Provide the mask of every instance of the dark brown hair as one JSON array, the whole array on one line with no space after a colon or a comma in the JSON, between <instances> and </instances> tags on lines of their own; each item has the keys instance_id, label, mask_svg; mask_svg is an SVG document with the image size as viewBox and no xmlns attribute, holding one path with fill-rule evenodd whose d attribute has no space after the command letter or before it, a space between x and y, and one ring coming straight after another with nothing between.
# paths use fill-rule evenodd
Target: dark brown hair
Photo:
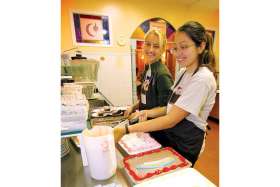
<instances>
[{"instance_id":1,"label":"dark brown hair","mask_svg":"<svg viewBox=\"0 0 280 187\"><path fill-rule=\"evenodd\" d=\"M213 40L209 33L207 33L204 27L198 22L193 21L189 21L183 25L178 29L178 32L183 32L193 40L197 48L198 47L200 46L202 42L205 42L205 48L201 54L199 56L199 64L198 68L202 66L206 66L207 67L213 72L214 72L215 62L215 58L213 50ZM196 72L198 69L195 71Z\"/></svg>"}]
</instances>

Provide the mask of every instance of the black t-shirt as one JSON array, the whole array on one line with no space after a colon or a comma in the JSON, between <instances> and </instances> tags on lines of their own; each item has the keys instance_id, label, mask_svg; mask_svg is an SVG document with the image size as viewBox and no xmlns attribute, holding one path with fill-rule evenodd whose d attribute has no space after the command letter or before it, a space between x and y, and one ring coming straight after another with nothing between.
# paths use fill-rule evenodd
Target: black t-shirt
<instances>
[{"instance_id":1,"label":"black t-shirt","mask_svg":"<svg viewBox=\"0 0 280 187\"><path fill-rule=\"evenodd\" d=\"M145 66L145 70L142 75L141 78L142 85L141 88L141 92L142 96L144 95L146 99L146 104L144 104L141 100L140 103L140 110L150 109L156 107L163 106L167 106L167 100L170 93L170 89L173 84L173 81L170 73L168 69L165 65L161 63L161 60L158 60L158 61L151 64L151 76L146 76L146 74L149 68L149 66Z\"/></svg>"}]
</instances>

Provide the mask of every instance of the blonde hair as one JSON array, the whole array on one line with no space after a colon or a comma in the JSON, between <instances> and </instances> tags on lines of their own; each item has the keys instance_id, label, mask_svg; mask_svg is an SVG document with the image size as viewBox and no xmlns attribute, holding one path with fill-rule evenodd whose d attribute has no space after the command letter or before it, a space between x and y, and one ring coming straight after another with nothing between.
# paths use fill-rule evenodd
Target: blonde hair
<instances>
[{"instance_id":1,"label":"blonde hair","mask_svg":"<svg viewBox=\"0 0 280 187\"><path fill-rule=\"evenodd\" d=\"M150 29L145 35L144 39L146 42L147 37L151 34L154 34L159 37L159 43L162 54L161 53L162 60L164 60L163 57L165 57L165 53L167 41L167 38L166 37L161 31L153 29Z\"/></svg>"}]
</instances>

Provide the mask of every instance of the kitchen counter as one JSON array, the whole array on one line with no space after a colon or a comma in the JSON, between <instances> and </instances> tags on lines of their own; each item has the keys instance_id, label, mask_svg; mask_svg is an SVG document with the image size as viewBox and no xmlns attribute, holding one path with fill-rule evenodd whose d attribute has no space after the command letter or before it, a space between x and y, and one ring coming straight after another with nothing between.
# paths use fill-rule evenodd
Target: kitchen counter
<instances>
[{"instance_id":1,"label":"kitchen counter","mask_svg":"<svg viewBox=\"0 0 280 187\"><path fill-rule=\"evenodd\" d=\"M83 167L81 155L79 149L75 147L70 142L69 146L70 145L71 150L69 154L63 158L61 160L61 186L64 187L93 187L100 184L103 185L114 183L119 184L121 184L121 187L128 187L129 185L128 181L126 179L123 174L122 158L123 158L119 151L116 148L117 156L117 161L118 165L116 174L114 175L110 178L106 180L99 181L92 178L91 179L90 172L88 166L84 167Z\"/></svg>"},{"instance_id":2,"label":"kitchen counter","mask_svg":"<svg viewBox=\"0 0 280 187\"><path fill-rule=\"evenodd\" d=\"M120 146L116 146L117 164L117 170L115 174L110 178L106 180L95 180L90 176L90 172L88 166L84 167L82 163L81 155L79 149L70 143L71 152L68 155L61 159L61 187L103 187L100 185L108 185L113 183L117 185L116 187L129 187L133 186L131 182L125 177L126 175L124 171L122 162L123 158L123 151L125 150L120 149ZM152 186L150 187L161 186L166 184L171 187L175 180L178 184L184 184L184 186L203 186L216 187L213 183L206 178L193 168L184 168L184 169L156 178L147 181L134 186ZM110 186L111 187L115 187L114 185Z\"/></svg>"}]
</instances>

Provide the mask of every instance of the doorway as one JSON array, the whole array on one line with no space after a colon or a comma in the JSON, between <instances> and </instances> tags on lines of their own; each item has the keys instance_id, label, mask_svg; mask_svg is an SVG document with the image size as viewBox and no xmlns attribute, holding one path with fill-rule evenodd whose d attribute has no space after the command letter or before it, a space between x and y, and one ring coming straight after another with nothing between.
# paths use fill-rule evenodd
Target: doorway
<instances>
[{"instance_id":1,"label":"doorway","mask_svg":"<svg viewBox=\"0 0 280 187\"><path fill-rule=\"evenodd\" d=\"M166 50L164 54L164 59L163 63L166 65L170 72L173 79L174 80L175 79L176 71L178 68L176 66L175 56L171 53L171 50L174 44L174 39L176 30L175 29L169 22L161 18L152 18L147 20L142 23L136 28L131 36L131 49L132 59L133 89L133 101L136 102L139 97L139 94L141 86L140 77L144 70L145 66L143 51L144 39L146 33L152 28L153 28L157 29L166 34L167 41Z\"/></svg>"}]
</instances>

